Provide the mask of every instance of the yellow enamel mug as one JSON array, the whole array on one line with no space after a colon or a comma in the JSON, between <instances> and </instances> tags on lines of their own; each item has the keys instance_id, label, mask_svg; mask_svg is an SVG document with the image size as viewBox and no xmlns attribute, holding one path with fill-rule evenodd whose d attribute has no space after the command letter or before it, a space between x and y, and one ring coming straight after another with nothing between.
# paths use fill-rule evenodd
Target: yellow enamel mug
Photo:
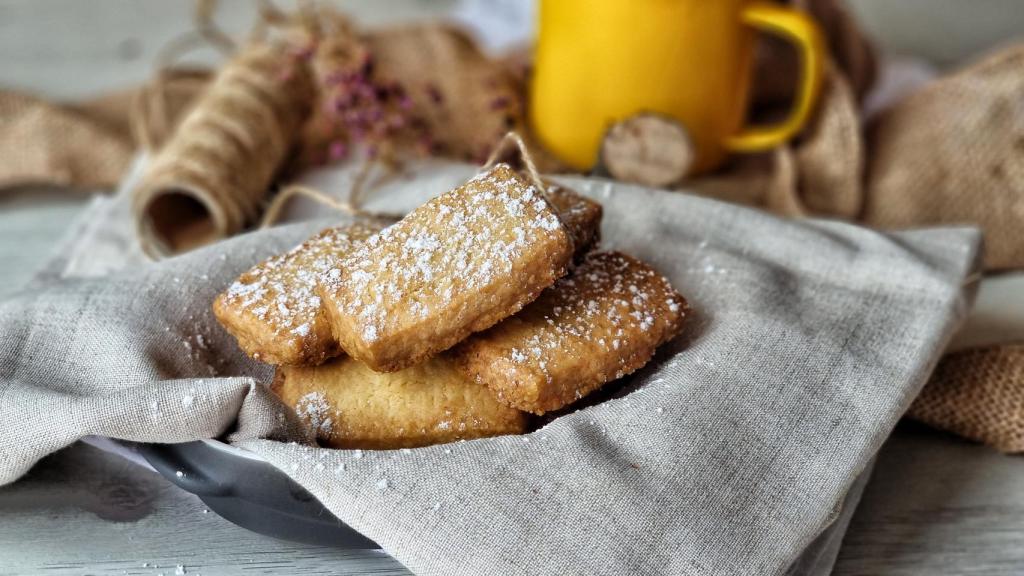
<instances>
[{"instance_id":1,"label":"yellow enamel mug","mask_svg":"<svg viewBox=\"0 0 1024 576\"><path fill-rule=\"evenodd\" d=\"M595 164L603 135L612 124L640 112L654 112L678 119L688 131L696 155L690 174L705 172L718 166L730 152L762 151L784 142L799 131L811 113L820 88L825 50L821 33L815 22L803 12L759 0L541 0L534 72L530 97L530 121L533 131L550 151L575 169L586 170ZM757 31L779 36L793 43L800 54L801 72L795 103L788 117L776 125L744 128Z\"/></svg>"}]
</instances>

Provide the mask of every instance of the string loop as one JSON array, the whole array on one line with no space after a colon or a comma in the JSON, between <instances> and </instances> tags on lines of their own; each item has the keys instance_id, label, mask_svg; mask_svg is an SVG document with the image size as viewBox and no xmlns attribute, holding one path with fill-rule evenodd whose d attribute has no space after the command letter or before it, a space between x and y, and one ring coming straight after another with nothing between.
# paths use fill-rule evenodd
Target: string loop
<instances>
[{"instance_id":1,"label":"string loop","mask_svg":"<svg viewBox=\"0 0 1024 576\"><path fill-rule=\"evenodd\" d=\"M492 151L480 171L482 172L491 168L496 164L510 144L514 144L518 149L519 153L532 184L538 188L547 197L547 188L536 167L529 149L520 135L514 131L510 131L504 135Z\"/></svg>"}]
</instances>

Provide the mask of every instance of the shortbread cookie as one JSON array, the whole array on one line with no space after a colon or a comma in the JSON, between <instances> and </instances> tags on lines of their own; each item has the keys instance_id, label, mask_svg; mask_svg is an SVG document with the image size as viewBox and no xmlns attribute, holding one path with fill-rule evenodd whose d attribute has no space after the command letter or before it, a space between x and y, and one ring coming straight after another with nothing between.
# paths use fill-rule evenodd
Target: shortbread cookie
<instances>
[{"instance_id":1,"label":"shortbread cookie","mask_svg":"<svg viewBox=\"0 0 1024 576\"><path fill-rule=\"evenodd\" d=\"M600 204L562 186L548 182L546 191L548 200L554 208L573 239L575 256L578 261L595 247L600 239L600 226L603 210Z\"/></svg>"},{"instance_id":2,"label":"shortbread cookie","mask_svg":"<svg viewBox=\"0 0 1024 576\"><path fill-rule=\"evenodd\" d=\"M466 379L456 370L447 356L441 355L419 365L393 373L377 373L350 357L342 357L316 367L278 367L272 390L313 426L321 444L328 447L375 449L409 448L473 438L522 433L526 425L526 414L498 402L491 391Z\"/></svg>"},{"instance_id":3,"label":"shortbread cookie","mask_svg":"<svg viewBox=\"0 0 1024 576\"><path fill-rule=\"evenodd\" d=\"M457 364L467 377L490 388L503 402L518 409L539 414L561 408L599 388L606 383L630 373L647 363L657 347L679 334L687 307L686 301L672 288L667 280L647 265L625 254L608 252L592 254L568 276L560 280L519 313L489 330L473 336L454 350Z\"/></svg>"},{"instance_id":4,"label":"shortbread cookie","mask_svg":"<svg viewBox=\"0 0 1024 576\"><path fill-rule=\"evenodd\" d=\"M473 333L487 328L521 309L564 274L573 254L573 240L542 192L530 185L503 163L421 206L394 225L369 239L324 276L319 289L334 335L347 353L378 371L395 371L417 364L446 349Z\"/></svg>"},{"instance_id":5,"label":"shortbread cookie","mask_svg":"<svg viewBox=\"0 0 1024 576\"><path fill-rule=\"evenodd\" d=\"M287 253L270 258L246 272L215 300L213 310L218 320L237 340L241 348L255 359L278 365L317 364L341 353L322 310L321 301L315 290L317 276L337 265L337 260L351 251L357 245L384 228L385 222L369 221L352 225L326 229Z\"/></svg>"},{"instance_id":6,"label":"shortbread cookie","mask_svg":"<svg viewBox=\"0 0 1024 576\"><path fill-rule=\"evenodd\" d=\"M243 350L256 359L272 364L294 365L317 364L340 353L340 349L327 324L311 279L335 265L334 259L342 257L349 252L354 244L361 242L384 227L384 222L370 221L365 223L327 229L285 254L273 257L246 272L224 293L214 303L214 313L227 330L235 336ZM548 190L551 202L574 239L577 257L584 255L598 240L602 208L599 204L567 189L551 185Z\"/></svg>"}]
</instances>

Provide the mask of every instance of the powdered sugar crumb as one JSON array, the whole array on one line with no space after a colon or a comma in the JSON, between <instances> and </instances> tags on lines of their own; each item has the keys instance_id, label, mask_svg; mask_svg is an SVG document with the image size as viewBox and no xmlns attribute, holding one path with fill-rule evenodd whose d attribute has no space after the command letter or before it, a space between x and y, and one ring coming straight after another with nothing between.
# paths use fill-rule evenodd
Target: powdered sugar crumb
<instances>
[{"instance_id":1,"label":"powdered sugar crumb","mask_svg":"<svg viewBox=\"0 0 1024 576\"><path fill-rule=\"evenodd\" d=\"M553 233L563 228L558 216L534 187L528 185L506 165L498 165L492 170L474 177L468 184L437 197L414 211L400 222L383 230L355 248L338 266L344 273L323 275L322 284L332 299L332 311L347 317L355 332L364 342L371 343L453 306L462 306L461 295L484 294L498 283L503 282L539 250L555 242Z\"/></svg>"},{"instance_id":2,"label":"powdered sugar crumb","mask_svg":"<svg viewBox=\"0 0 1024 576\"><path fill-rule=\"evenodd\" d=\"M330 436L333 426L333 420L331 416L331 407L325 395L317 390L306 394L297 401L295 408L298 415L309 424L310 427L314 430L318 437L326 437Z\"/></svg>"},{"instance_id":3,"label":"powdered sugar crumb","mask_svg":"<svg viewBox=\"0 0 1024 576\"><path fill-rule=\"evenodd\" d=\"M665 278L646 265L620 253L593 253L568 276L558 281L519 315L529 329L517 328L509 334L481 340L477 345L492 348L482 357L504 359L479 368L481 374L499 382L548 384L575 380L580 365L593 366L595 374L592 379L573 388L566 387L567 400L581 398L608 380L624 376L637 368L636 354L657 344L667 335L674 334L683 314L684 302Z\"/></svg>"},{"instance_id":4,"label":"powdered sugar crumb","mask_svg":"<svg viewBox=\"0 0 1024 576\"><path fill-rule=\"evenodd\" d=\"M286 253L270 258L241 275L238 280L231 284L223 296L226 306L243 311L250 321L256 319L276 333L304 338L311 334L322 304L315 288L322 276L340 278L343 272L337 268L338 260L359 244L380 230L382 225L361 223L349 226L327 229ZM198 340L201 347L205 345L204 341Z\"/></svg>"}]
</instances>

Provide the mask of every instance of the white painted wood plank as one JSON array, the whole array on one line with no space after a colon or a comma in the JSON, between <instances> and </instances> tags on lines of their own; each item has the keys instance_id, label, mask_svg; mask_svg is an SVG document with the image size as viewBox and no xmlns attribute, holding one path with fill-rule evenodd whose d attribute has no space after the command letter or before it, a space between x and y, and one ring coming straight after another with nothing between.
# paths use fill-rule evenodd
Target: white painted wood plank
<instances>
[{"instance_id":1,"label":"white painted wood plank","mask_svg":"<svg viewBox=\"0 0 1024 576\"><path fill-rule=\"evenodd\" d=\"M21 576L44 573L62 575L101 574L172 575L181 564L189 575L296 574L375 574L383 576L407 575L407 571L396 561L379 551L335 549L281 541L244 530L207 511L199 499L178 489L156 473L87 445L77 444L44 460L19 482L0 490L0 576Z\"/></svg>"},{"instance_id":2,"label":"white painted wood plank","mask_svg":"<svg viewBox=\"0 0 1024 576\"><path fill-rule=\"evenodd\" d=\"M882 449L875 470L844 541L834 572L838 576L873 575L963 575L1018 576L1024 573L1024 458L1003 455L991 449L905 422Z\"/></svg>"},{"instance_id":3,"label":"white painted wood plank","mask_svg":"<svg viewBox=\"0 0 1024 576\"><path fill-rule=\"evenodd\" d=\"M193 0L48 0L44 2L21 0L0 0L0 87L24 89L62 99L80 98L105 90L138 84L152 75L156 55L170 40L190 29ZM336 0L332 3L352 14L359 22L368 26L441 17L450 9L453 0ZM256 15L255 2L251 0L219 0L216 22L232 35L242 35L249 31ZM215 51L207 49L188 57L188 62L216 62L220 58ZM283 8L296 4L294 0L279 0L275 3Z\"/></svg>"}]
</instances>

